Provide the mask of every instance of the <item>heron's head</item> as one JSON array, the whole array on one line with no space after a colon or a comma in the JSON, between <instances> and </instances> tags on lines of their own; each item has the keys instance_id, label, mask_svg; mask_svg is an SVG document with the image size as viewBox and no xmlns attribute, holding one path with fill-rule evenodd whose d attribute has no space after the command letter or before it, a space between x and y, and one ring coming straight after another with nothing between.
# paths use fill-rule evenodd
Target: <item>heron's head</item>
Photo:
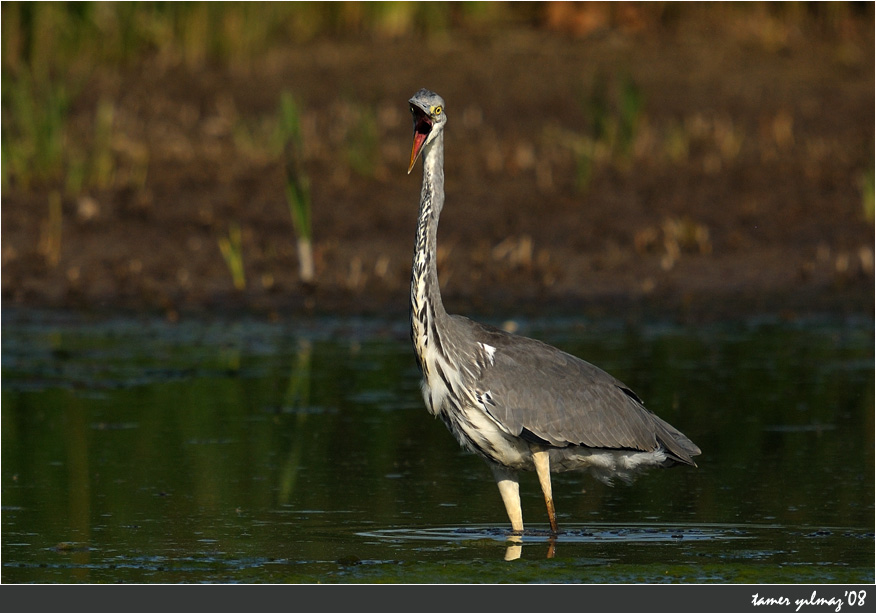
<instances>
[{"instance_id":1,"label":"heron's head","mask_svg":"<svg viewBox=\"0 0 876 613\"><path fill-rule=\"evenodd\" d=\"M445 104L443 98L437 94L426 89L421 89L409 100L410 108L412 114L414 131L413 144L408 172L410 173L424 146L434 140L443 129L446 122Z\"/></svg>"}]
</instances>

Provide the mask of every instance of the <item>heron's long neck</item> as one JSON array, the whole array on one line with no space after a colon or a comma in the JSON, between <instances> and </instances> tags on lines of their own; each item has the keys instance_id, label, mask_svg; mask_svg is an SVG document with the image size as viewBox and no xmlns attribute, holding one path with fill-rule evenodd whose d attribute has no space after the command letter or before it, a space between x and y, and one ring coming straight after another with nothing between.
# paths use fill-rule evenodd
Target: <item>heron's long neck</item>
<instances>
[{"instance_id":1,"label":"heron's long neck","mask_svg":"<svg viewBox=\"0 0 876 613\"><path fill-rule=\"evenodd\" d=\"M440 335L446 325L447 315L442 302L437 274L437 264L436 245L439 216L444 204L444 154L443 133L439 135L424 151L423 176L411 286L411 331L421 368L426 371L426 353L429 348L443 352Z\"/></svg>"}]
</instances>

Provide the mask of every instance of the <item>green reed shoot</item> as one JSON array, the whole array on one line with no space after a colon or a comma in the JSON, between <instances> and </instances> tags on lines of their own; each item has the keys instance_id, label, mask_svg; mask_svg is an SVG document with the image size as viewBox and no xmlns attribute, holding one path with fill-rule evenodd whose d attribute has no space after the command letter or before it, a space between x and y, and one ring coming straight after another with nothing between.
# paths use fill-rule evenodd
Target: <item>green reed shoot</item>
<instances>
[{"instance_id":1,"label":"green reed shoot","mask_svg":"<svg viewBox=\"0 0 876 613\"><path fill-rule=\"evenodd\" d=\"M280 139L283 145L285 173L285 194L297 239L297 246L299 261L299 273L302 281L309 284L314 282L315 274L312 242L311 205L309 178L304 168L303 159L303 142L299 106L290 92L283 92L280 101L278 130Z\"/></svg>"},{"instance_id":2,"label":"green reed shoot","mask_svg":"<svg viewBox=\"0 0 876 613\"><path fill-rule=\"evenodd\" d=\"M585 97L583 110L589 124L590 134L575 144L578 185L579 189L587 188L595 168L602 163L623 164L632 154L644 106L644 97L640 88L628 74L618 79L609 79L603 74L597 74L590 89L590 94Z\"/></svg>"},{"instance_id":3,"label":"green reed shoot","mask_svg":"<svg viewBox=\"0 0 876 613\"><path fill-rule=\"evenodd\" d=\"M618 129L616 149L622 156L628 157L632 152L644 105L644 97L641 89L630 76L626 75L621 82L618 94L617 115Z\"/></svg>"},{"instance_id":4,"label":"green reed shoot","mask_svg":"<svg viewBox=\"0 0 876 613\"><path fill-rule=\"evenodd\" d=\"M353 113L352 122L347 138L346 147L346 154L348 162L353 170L362 177L371 177L375 175L379 159L379 136L376 115L374 109L362 108L357 113Z\"/></svg>"},{"instance_id":5,"label":"green reed shoot","mask_svg":"<svg viewBox=\"0 0 876 613\"><path fill-rule=\"evenodd\" d=\"M84 147L70 139L69 112L73 99L69 86L46 76L36 76L28 70L17 75L4 78L2 99L3 115L2 145L3 165L3 184L8 186L11 180L24 187L37 183L64 181L66 192L72 196L78 195L88 185L100 188L110 187L114 179L116 162L112 147L112 137L115 109L111 101L101 99L95 112L93 140Z\"/></svg>"},{"instance_id":6,"label":"green reed shoot","mask_svg":"<svg viewBox=\"0 0 876 613\"><path fill-rule=\"evenodd\" d=\"M115 107L112 101L102 99L98 104L95 115L94 141L91 158L91 183L98 188L106 188L112 184L115 172L115 158L112 151L112 136L115 113Z\"/></svg>"},{"instance_id":7,"label":"green reed shoot","mask_svg":"<svg viewBox=\"0 0 876 613\"><path fill-rule=\"evenodd\" d=\"M63 218L62 207L62 199L60 193L56 191L52 191L49 195L48 202L48 216L42 226L39 246L39 250L43 255L47 263L53 268L57 266L60 260Z\"/></svg>"},{"instance_id":8,"label":"green reed shoot","mask_svg":"<svg viewBox=\"0 0 876 613\"><path fill-rule=\"evenodd\" d=\"M5 185L11 177L25 186L35 181L49 180L59 175L63 167L66 125L71 98L66 86L46 77L38 78L26 71L16 76L3 79L2 96L3 118L2 125L3 181Z\"/></svg>"},{"instance_id":9,"label":"green reed shoot","mask_svg":"<svg viewBox=\"0 0 876 613\"><path fill-rule=\"evenodd\" d=\"M242 233L239 224L231 222L227 237L219 237L218 242L219 248L231 274L234 286L239 291L245 290L246 282L242 251Z\"/></svg>"}]
</instances>

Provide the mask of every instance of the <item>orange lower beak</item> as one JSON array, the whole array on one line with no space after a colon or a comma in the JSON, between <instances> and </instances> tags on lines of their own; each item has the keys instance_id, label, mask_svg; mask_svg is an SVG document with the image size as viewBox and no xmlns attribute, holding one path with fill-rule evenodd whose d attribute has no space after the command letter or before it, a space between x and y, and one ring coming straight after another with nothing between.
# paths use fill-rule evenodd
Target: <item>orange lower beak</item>
<instances>
[{"instance_id":1,"label":"orange lower beak","mask_svg":"<svg viewBox=\"0 0 876 613\"><path fill-rule=\"evenodd\" d=\"M413 130L414 130L413 143L408 173L409 175L413 168L432 129L432 121L428 115L422 110L412 105L411 109L414 121Z\"/></svg>"},{"instance_id":2,"label":"orange lower beak","mask_svg":"<svg viewBox=\"0 0 876 613\"><path fill-rule=\"evenodd\" d=\"M428 135L415 130L414 136L408 172L410 174L420 153Z\"/></svg>"}]
</instances>

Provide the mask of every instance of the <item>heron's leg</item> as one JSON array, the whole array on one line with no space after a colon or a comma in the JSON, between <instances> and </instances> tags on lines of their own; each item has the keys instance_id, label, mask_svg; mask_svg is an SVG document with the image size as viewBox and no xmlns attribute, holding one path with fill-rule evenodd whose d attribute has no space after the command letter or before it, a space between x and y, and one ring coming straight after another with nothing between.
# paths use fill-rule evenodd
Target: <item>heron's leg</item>
<instances>
[{"instance_id":1,"label":"heron's leg","mask_svg":"<svg viewBox=\"0 0 876 613\"><path fill-rule=\"evenodd\" d=\"M543 493L547 509L552 533L557 535L558 531L555 508L553 503L548 450L532 446L533 459L536 471Z\"/></svg>"},{"instance_id":2,"label":"heron's leg","mask_svg":"<svg viewBox=\"0 0 876 613\"><path fill-rule=\"evenodd\" d=\"M519 484L516 472L495 464L491 464L492 469L505 507L512 526L512 530L516 532L523 532L522 510L520 502L519 491Z\"/></svg>"}]
</instances>

